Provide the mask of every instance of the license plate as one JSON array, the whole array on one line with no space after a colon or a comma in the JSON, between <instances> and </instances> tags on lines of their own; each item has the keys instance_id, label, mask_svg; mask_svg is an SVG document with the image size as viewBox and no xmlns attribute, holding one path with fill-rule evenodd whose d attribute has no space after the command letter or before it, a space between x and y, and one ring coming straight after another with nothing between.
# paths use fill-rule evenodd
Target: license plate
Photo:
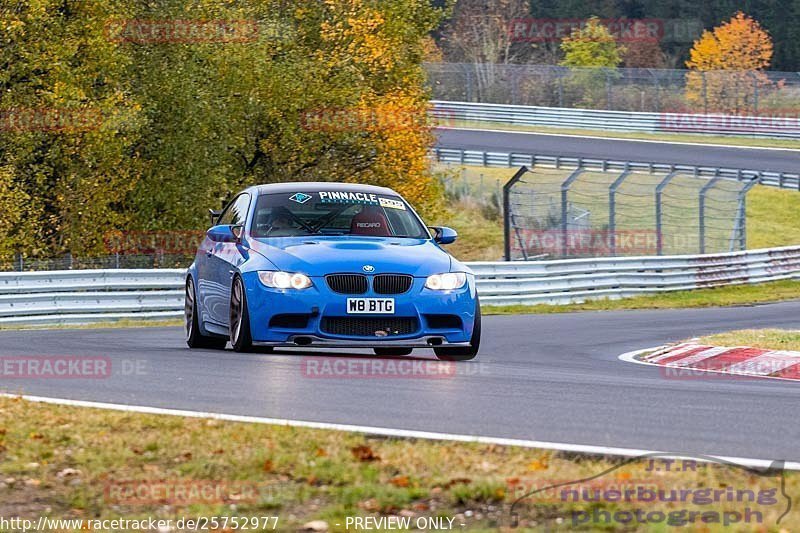
<instances>
[{"instance_id":1,"label":"license plate","mask_svg":"<svg viewBox=\"0 0 800 533\"><path fill-rule=\"evenodd\" d=\"M388 298L347 298L347 314L394 314L395 310L395 303L394 299Z\"/></svg>"}]
</instances>

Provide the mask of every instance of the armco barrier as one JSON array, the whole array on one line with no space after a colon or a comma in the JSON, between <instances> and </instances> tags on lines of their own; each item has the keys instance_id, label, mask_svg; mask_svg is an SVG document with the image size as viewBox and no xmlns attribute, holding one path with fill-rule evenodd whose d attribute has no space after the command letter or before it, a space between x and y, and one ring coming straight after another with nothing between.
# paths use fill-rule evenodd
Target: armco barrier
<instances>
[{"instance_id":1,"label":"armco barrier","mask_svg":"<svg viewBox=\"0 0 800 533\"><path fill-rule=\"evenodd\" d=\"M86 323L127 319L161 319L182 317L183 311L185 270L179 269L133 270L121 269L117 270L77 270L0 273L0 325L22 324L27 325L42 325Z\"/></svg>"},{"instance_id":2,"label":"armco barrier","mask_svg":"<svg viewBox=\"0 0 800 533\"><path fill-rule=\"evenodd\" d=\"M707 255L601 258L522 262L481 262L468 264L476 274L478 291L483 305L543 304L564 304L604 298L613 299L672 291L800 278L800 246ZM180 318L183 314L183 287L185 271L177 270L100 270L17 273L0 273L0 325L48 325L138 319Z\"/></svg>"},{"instance_id":3,"label":"armco barrier","mask_svg":"<svg viewBox=\"0 0 800 533\"><path fill-rule=\"evenodd\" d=\"M625 132L668 133L688 133L796 139L800 137L800 116L796 111L790 116L771 116L767 115L743 116L686 112L678 113L664 113L544 107L448 101L432 101L431 116L447 123L454 120L512 125L543 126Z\"/></svg>"}]
</instances>

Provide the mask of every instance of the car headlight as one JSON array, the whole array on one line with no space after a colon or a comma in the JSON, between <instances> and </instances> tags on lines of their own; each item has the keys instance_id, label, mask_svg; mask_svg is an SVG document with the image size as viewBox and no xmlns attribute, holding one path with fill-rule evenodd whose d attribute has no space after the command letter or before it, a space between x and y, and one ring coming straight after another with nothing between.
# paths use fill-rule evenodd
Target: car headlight
<instances>
[{"instance_id":1,"label":"car headlight","mask_svg":"<svg viewBox=\"0 0 800 533\"><path fill-rule=\"evenodd\" d=\"M452 290L461 288L466 284L467 278L466 274L462 272L458 272L454 273L447 273L432 275L426 279L425 287L432 290Z\"/></svg>"},{"instance_id":2,"label":"car headlight","mask_svg":"<svg viewBox=\"0 0 800 533\"><path fill-rule=\"evenodd\" d=\"M310 278L304 274L300 273L292 273L280 271L259 271L258 275L261 282L268 287L279 289L304 289L312 286L312 282Z\"/></svg>"}]
</instances>

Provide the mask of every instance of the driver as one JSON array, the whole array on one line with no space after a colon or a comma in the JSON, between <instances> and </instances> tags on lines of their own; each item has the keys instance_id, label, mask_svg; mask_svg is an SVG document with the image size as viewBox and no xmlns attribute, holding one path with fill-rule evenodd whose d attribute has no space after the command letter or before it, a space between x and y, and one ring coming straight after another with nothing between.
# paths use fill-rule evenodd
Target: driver
<instances>
[{"instance_id":1,"label":"driver","mask_svg":"<svg viewBox=\"0 0 800 533\"><path fill-rule=\"evenodd\" d=\"M282 206L279 206L274 208L270 218L268 234L271 236L290 236L294 235L296 229L292 222L292 216L288 209Z\"/></svg>"}]
</instances>

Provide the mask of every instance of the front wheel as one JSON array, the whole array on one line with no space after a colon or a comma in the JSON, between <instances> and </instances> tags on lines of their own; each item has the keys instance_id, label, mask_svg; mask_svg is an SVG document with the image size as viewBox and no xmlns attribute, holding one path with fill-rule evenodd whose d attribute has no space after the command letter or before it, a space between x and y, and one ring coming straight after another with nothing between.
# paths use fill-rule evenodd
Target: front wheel
<instances>
[{"instance_id":1,"label":"front wheel","mask_svg":"<svg viewBox=\"0 0 800 533\"><path fill-rule=\"evenodd\" d=\"M185 289L185 332L187 345L191 348L224 349L227 342L225 338L205 336L200 333L196 297L193 280L190 277L187 281Z\"/></svg>"},{"instance_id":2,"label":"front wheel","mask_svg":"<svg viewBox=\"0 0 800 533\"><path fill-rule=\"evenodd\" d=\"M230 326L230 341L233 348L236 352L249 352L253 349L249 314L244 286L242 279L238 275L234 279L231 294L229 321Z\"/></svg>"},{"instance_id":3,"label":"front wheel","mask_svg":"<svg viewBox=\"0 0 800 533\"><path fill-rule=\"evenodd\" d=\"M476 310L472 336L470 340L470 346L466 347L435 347L434 351L438 359L448 361L464 361L474 359L477 355L479 350L481 337L481 316L480 303L476 296Z\"/></svg>"}]
</instances>

